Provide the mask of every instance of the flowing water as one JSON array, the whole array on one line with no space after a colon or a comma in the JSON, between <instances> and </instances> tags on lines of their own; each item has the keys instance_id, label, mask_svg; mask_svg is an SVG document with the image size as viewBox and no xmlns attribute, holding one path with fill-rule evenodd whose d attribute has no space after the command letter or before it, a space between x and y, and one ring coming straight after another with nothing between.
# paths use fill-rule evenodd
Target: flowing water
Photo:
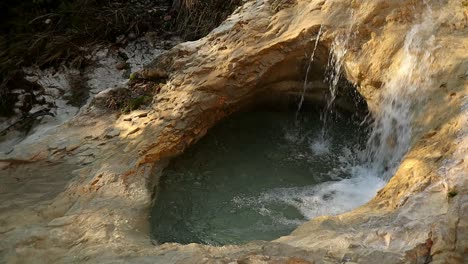
<instances>
[{"instance_id":1,"label":"flowing water","mask_svg":"<svg viewBox=\"0 0 468 264\"><path fill-rule=\"evenodd\" d=\"M397 71L393 71L391 76L388 76L388 80L384 83L380 100L380 109L375 115L375 121L372 127L372 132L369 138L365 153L366 157L368 170L379 177L388 180L394 173L397 166L402 158L408 150L411 144L412 129L411 125L414 113L424 100L424 94L431 88L430 67L433 61L432 53L438 48L435 44L433 32L437 25L435 23L430 6L427 6L427 10L422 14L421 22L413 26L409 31L406 36L399 66Z\"/></svg>"},{"instance_id":2,"label":"flowing water","mask_svg":"<svg viewBox=\"0 0 468 264\"><path fill-rule=\"evenodd\" d=\"M301 223L319 215L334 215L348 211L370 200L392 175L411 144L413 112L421 104L425 90L431 87L430 72L431 54L437 47L432 33L436 26L429 6L419 20L407 33L397 71L393 70L381 88L380 108L375 114L368 134L349 117L339 117L332 109L347 52L347 44L352 36L353 22L346 33L339 36L333 44L329 64L330 73L326 79L330 86L330 96L325 112L299 113L304 99L299 103L296 115L278 112L256 112L239 115L219 125L186 153L173 161L165 171L156 191L156 201L152 213L152 237L159 242L201 243L217 245L236 244L258 239L269 240L289 233ZM315 42L316 47L320 37L321 29ZM307 76L304 85L304 93L307 88Z\"/></svg>"},{"instance_id":3,"label":"flowing water","mask_svg":"<svg viewBox=\"0 0 468 264\"><path fill-rule=\"evenodd\" d=\"M335 214L349 210L369 200L375 193L375 187L370 191L361 188L362 183L353 179L351 167L358 161L352 149L361 149L367 138L366 134L356 121L349 117L336 117L334 129L330 131L330 143L326 148L314 146L312 141L321 131L319 112L302 114L296 119L294 113L286 112L250 112L240 114L225 121L210 131L206 136L183 155L175 159L165 171L157 190L157 202L153 208L152 215L153 238L159 242L201 243L219 245L240 243L258 239L269 240L289 233L301 223L315 216L326 214ZM374 184L381 185L378 179Z\"/></svg>"},{"instance_id":4,"label":"flowing water","mask_svg":"<svg viewBox=\"0 0 468 264\"><path fill-rule=\"evenodd\" d=\"M296 117L298 116L301 110L304 100L308 85L308 80L309 74L311 67L313 60L314 62L314 57L320 38L322 31L323 25L323 23L320 27L316 37L314 47L310 57L306 71L305 79L304 80L303 89L296 113Z\"/></svg>"},{"instance_id":5,"label":"flowing water","mask_svg":"<svg viewBox=\"0 0 468 264\"><path fill-rule=\"evenodd\" d=\"M380 107L373 115L373 123L368 141L365 149L360 152L361 165L359 166L361 173L380 178L388 181L395 171L411 144L413 114L423 101L425 92L431 87L430 69L433 59L431 55L437 48L433 34L434 30L437 26L430 6L424 1L426 9L419 18L421 22L413 25L406 34L400 62L396 71L392 70L382 87L377 87L382 90L379 101ZM354 24L354 15L352 11L349 27L342 33L337 36L331 47L325 80L329 85L329 96L326 108L322 113L321 118L323 125L321 137L316 138L314 144L319 147L328 144L329 117L333 114L333 104L336 98L340 79L343 73L343 65L348 49L348 45L354 36L353 30Z\"/></svg>"},{"instance_id":6,"label":"flowing water","mask_svg":"<svg viewBox=\"0 0 468 264\"><path fill-rule=\"evenodd\" d=\"M319 137L316 138L314 143L317 147L326 146L329 142L328 136L329 122L334 110L334 105L337 95L339 83L342 77L343 71L343 65L345 57L348 51L348 44L353 36L353 29L355 21L354 16L354 11L351 11L350 20L349 25L344 32L337 35L330 49L328 62L327 64L324 82L328 83L329 92L329 96L326 103L326 107L321 112L322 132Z\"/></svg>"}]
</instances>

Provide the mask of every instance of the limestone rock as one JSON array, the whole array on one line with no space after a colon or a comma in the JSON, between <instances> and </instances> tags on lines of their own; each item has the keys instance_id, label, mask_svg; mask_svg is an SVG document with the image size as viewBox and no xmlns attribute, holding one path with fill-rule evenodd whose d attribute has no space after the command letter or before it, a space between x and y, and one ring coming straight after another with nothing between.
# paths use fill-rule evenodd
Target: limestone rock
<instances>
[{"instance_id":1,"label":"limestone rock","mask_svg":"<svg viewBox=\"0 0 468 264\"><path fill-rule=\"evenodd\" d=\"M435 26L423 32L437 47L430 56L430 86L416 88L415 98L425 96L424 101L414 111L411 126L413 131L408 151L388 184L366 205L339 216L326 216L313 219L301 226L291 234L273 241L253 242L245 245L217 247L193 244L185 245L173 244L153 245L148 236L148 216L156 180L150 177L152 171L161 172L169 158L179 155L220 120L267 94L297 92L297 85L290 85L303 80L307 53L312 49L319 30L323 28L311 73L311 81L321 81L330 49L352 25L353 40L346 42L347 53L343 58L344 76L355 85L366 100L372 114L378 115L383 103L381 99L389 81L403 71L405 38L420 21L425 1L401 0L350 1L346 0L326 1L287 1L249 0L220 26L203 39L180 44L158 58L139 74L144 77L168 79L146 117L137 119L151 120L134 126L129 122L91 108L82 111L70 121L44 132L44 136L16 144L14 151L1 154L0 187L0 262L24 263L184 263L423 263L431 260L435 263L467 263L468 219L468 184L466 155L468 146L466 62L468 43L466 21L467 8L458 1L428 1ZM68 148L68 156L53 156L50 151ZM72 151L70 145L56 139L66 139L80 146ZM101 135L115 136L126 135L105 145L111 139ZM448 198L448 190L456 190L457 194ZM11 175L21 175L19 182ZM104 98L102 94L93 99Z\"/></svg>"}]
</instances>

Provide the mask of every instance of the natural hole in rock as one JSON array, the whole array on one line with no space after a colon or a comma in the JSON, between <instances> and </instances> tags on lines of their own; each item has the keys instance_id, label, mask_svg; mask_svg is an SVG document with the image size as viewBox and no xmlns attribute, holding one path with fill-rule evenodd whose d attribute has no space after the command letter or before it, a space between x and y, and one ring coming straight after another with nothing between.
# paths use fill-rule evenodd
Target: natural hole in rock
<instances>
[{"instance_id":1,"label":"natural hole in rock","mask_svg":"<svg viewBox=\"0 0 468 264\"><path fill-rule=\"evenodd\" d=\"M174 159L164 171L155 189L155 201L151 214L151 236L157 243L174 242L183 243L197 243L214 245L239 244L254 240L272 240L288 234L302 223L316 216L342 213L365 203L375 195L376 187L382 184L382 180L357 172L364 169L361 155L368 136L368 129L361 116L344 111L332 111L327 122L323 123L323 109L317 108L317 102L305 101L299 114L295 112L297 102L291 104L284 97L259 108L234 114L211 129L206 136L180 156Z\"/></svg>"}]
</instances>

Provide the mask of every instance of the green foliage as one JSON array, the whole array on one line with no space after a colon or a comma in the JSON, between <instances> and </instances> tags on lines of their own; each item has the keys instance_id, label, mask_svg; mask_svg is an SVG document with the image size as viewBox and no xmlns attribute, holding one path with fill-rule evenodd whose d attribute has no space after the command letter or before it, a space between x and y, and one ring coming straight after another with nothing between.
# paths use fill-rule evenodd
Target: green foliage
<instances>
[{"instance_id":1,"label":"green foliage","mask_svg":"<svg viewBox=\"0 0 468 264\"><path fill-rule=\"evenodd\" d=\"M450 190L447 195L448 195L449 198L452 198L456 196L457 194L458 196L458 192L455 190Z\"/></svg>"},{"instance_id":2,"label":"green foliage","mask_svg":"<svg viewBox=\"0 0 468 264\"><path fill-rule=\"evenodd\" d=\"M16 97L12 95L8 94L2 94L1 90L0 93L0 116L10 116L14 114L13 109L16 101Z\"/></svg>"},{"instance_id":3,"label":"green foliage","mask_svg":"<svg viewBox=\"0 0 468 264\"><path fill-rule=\"evenodd\" d=\"M112 110L117 110L125 114L130 112L141 108L148 105L152 102L154 94L158 92L159 85L157 85L152 82L142 80L139 82L132 82L128 88L123 88L117 89L111 92L106 101L105 107Z\"/></svg>"},{"instance_id":4,"label":"green foliage","mask_svg":"<svg viewBox=\"0 0 468 264\"><path fill-rule=\"evenodd\" d=\"M144 105L148 105L152 101L152 97L147 95L142 95L135 98L129 98L124 104L121 110L123 114L124 113L128 113L134 110L136 110L140 108L140 107Z\"/></svg>"},{"instance_id":5,"label":"green foliage","mask_svg":"<svg viewBox=\"0 0 468 264\"><path fill-rule=\"evenodd\" d=\"M58 62L72 61L79 66L84 62L84 53L82 48L98 42L108 41L113 42L118 35L132 33L137 36L148 30L155 31L159 36L168 35L180 35L190 39L200 38L222 22L242 1L238 0L210 0L206 1L184 0L178 10L161 10L161 7L167 6L167 0L154 0L150 2L152 6L136 1L117 0L113 1L99 0L5 0L0 2L0 55L2 59L0 63L0 77L12 67L23 65L36 64L40 66L53 65ZM164 21L164 17L169 13L173 14L169 21ZM160 11L148 12L151 7Z\"/></svg>"},{"instance_id":6,"label":"green foliage","mask_svg":"<svg viewBox=\"0 0 468 264\"><path fill-rule=\"evenodd\" d=\"M138 74L134 72L130 74L129 79L131 81L133 81L137 79L138 78Z\"/></svg>"}]
</instances>

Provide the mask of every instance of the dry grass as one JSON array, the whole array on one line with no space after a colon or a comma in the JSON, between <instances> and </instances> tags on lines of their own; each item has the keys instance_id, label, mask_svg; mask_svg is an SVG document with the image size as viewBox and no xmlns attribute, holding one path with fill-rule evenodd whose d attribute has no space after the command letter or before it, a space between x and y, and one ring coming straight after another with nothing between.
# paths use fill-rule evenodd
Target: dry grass
<instances>
[{"instance_id":1,"label":"dry grass","mask_svg":"<svg viewBox=\"0 0 468 264\"><path fill-rule=\"evenodd\" d=\"M182 0L181 6L178 10L176 18L172 21L171 29L175 34L183 36L186 40L194 40L206 35L223 21L242 3L242 0L208 0L204 1L198 0Z\"/></svg>"},{"instance_id":2,"label":"dry grass","mask_svg":"<svg viewBox=\"0 0 468 264\"><path fill-rule=\"evenodd\" d=\"M35 65L42 67L56 66L64 63L72 68L81 69L89 62L85 59L89 49L99 43L115 43L116 37L121 35L137 37L148 31L153 31L161 40L175 35L190 40L197 39L205 35L218 25L240 4L243 0L173 0L173 9L167 0L62 0L29 0L17 2L6 0L16 4L8 5L0 1L0 116L9 111L14 102L9 96L10 88L6 85L11 77L12 73L24 66ZM164 19L170 14L170 19Z\"/></svg>"}]
</instances>

